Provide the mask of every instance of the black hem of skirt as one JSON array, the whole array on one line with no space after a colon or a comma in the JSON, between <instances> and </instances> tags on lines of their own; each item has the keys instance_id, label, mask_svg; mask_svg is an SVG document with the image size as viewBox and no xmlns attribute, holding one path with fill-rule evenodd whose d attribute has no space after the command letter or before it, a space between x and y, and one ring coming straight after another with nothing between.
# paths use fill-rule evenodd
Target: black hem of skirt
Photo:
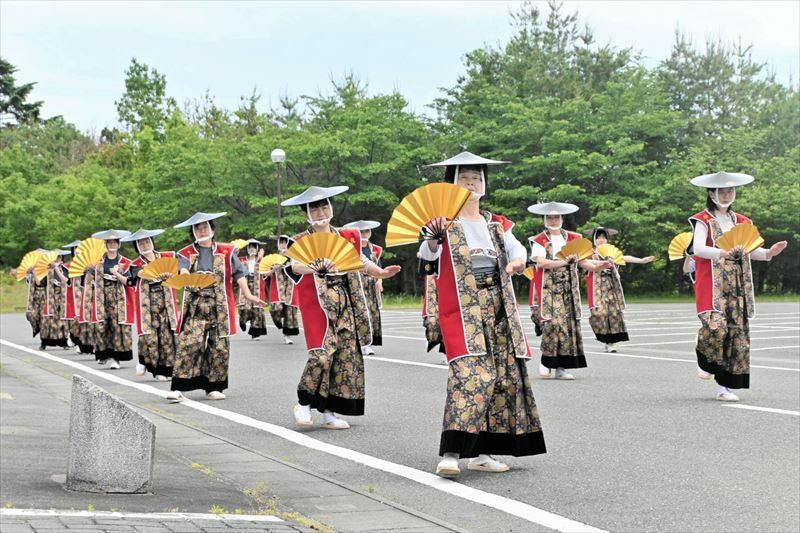
<instances>
[{"instance_id":1,"label":"black hem of skirt","mask_svg":"<svg viewBox=\"0 0 800 533\"><path fill-rule=\"evenodd\" d=\"M66 338L62 339L55 339L41 338L41 346L50 346L57 347L68 348L68 341Z\"/></svg>"},{"instance_id":2,"label":"black hem of skirt","mask_svg":"<svg viewBox=\"0 0 800 533\"><path fill-rule=\"evenodd\" d=\"M72 342L74 346L81 346L81 344L79 338L71 334L70 333L69 338L70 342Z\"/></svg>"},{"instance_id":3,"label":"black hem of skirt","mask_svg":"<svg viewBox=\"0 0 800 533\"><path fill-rule=\"evenodd\" d=\"M164 365L153 365L150 363L144 362L142 357L138 356L139 364L142 364L146 369L146 371L150 372L153 377L157 375L162 375L168 377L172 377L173 367L168 366Z\"/></svg>"},{"instance_id":4,"label":"black hem of skirt","mask_svg":"<svg viewBox=\"0 0 800 533\"><path fill-rule=\"evenodd\" d=\"M323 397L318 394L313 394L299 388L297 392L299 405L308 405L320 412L328 410L334 413L349 416L360 416L364 415L365 399L348 399L335 396Z\"/></svg>"},{"instance_id":5,"label":"black hem of skirt","mask_svg":"<svg viewBox=\"0 0 800 533\"><path fill-rule=\"evenodd\" d=\"M472 458L482 454L503 455L510 455L515 457L535 455L546 453L546 447L542 431L520 434L481 432L476 434L457 430L447 430L442 432L440 442L439 455L442 456L446 453L458 453L460 458Z\"/></svg>"},{"instance_id":6,"label":"black hem of skirt","mask_svg":"<svg viewBox=\"0 0 800 533\"><path fill-rule=\"evenodd\" d=\"M36 329L32 331L32 338L34 338L38 335L40 331L39 329Z\"/></svg>"},{"instance_id":7,"label":"black hem of skirt","mask_svg":"<svg viewBox=\"0 0 800 533\"><path fill-rule=\"evenodd\" d=\"M557 356L541 356L541 364L546 367L551 369L560 368L568 369L579 368L586 368L587 366L585 355L572 356L574 355L561 355Z\"/></svg>"},{"instance_id":8,"label":"black hem of skirt","mask_svg":"<svg viewBox=\"0 0 800 533\"><path fill-rule=\"evenodd\" d=\"M382 336L377 336L373 335L372 337L372 341L371 346L382 346Z\"/></svg>"},{"instance_id":9,"label":"black hem of skirt","mask_svg":"<svg viewBox=\"0 0 800 533\"><path fill-rule=\"evenodd\" d=\"M221 392L228 388L228 380L226 379L222 381L211 381L205 376L197 376L190 378L180 378L173 376L171 384L171 390L184 392L193 390L202 389L207 393L214 391Z\"/></svg>"},{"instance_id":10,"label":"black hem of skirt","mask_svg":"<svg viewBox=\"0 0 800 533\"><path fill-rule=\"evenodd\" d=\"M626 332L619 332L621 333L603 334L595 334L596 340L603 343L611 344L619 342L624 342L629 341L629 334Z\"/></svg>"},{"instance_id":11,"label":"black hem of skirt","mask_svg":"<svg viewBox=\"0 0 800 533\"><path fill-rule=\"evenodd\" d=\"M93 353L94 349L94 346L92 345L83 344L79 344L80 352L84 354L89 354Z\"/></svg>"},{"instance_id":12,"label":"black hem of skirt","mask_svg":"<svg viewBox=\"0 0 800 533\"><path fill-rule=\"evenodd\" d=\"M295 336L299 335L299 328L283 328L282 331L283 335L288 336Z\"/></svg>"},{"instance_id":13,"label":"black hem of skirt","mask_svg":"<svg viewBox=\"0 0 800 533\"><path fill-rule=\"evenodd\" d=\"M114 359L120 362L130 361L134 358L131 350L124 351L104 350L99 351L95 351L95 360Z\"/></svg>"},{"instance_id":14,"label":"black hem of skirt","mask_svg":"<svg viewBox=\"0 0 800 533\"><path fill-rule=\"evenodd\" d=\"M704 371L713 374L716 382L721 386L733 389L750 389L750 374L733 374L723 369L715 363L710 361L698 350L696 350L697 362L698 366Z\"/></svg>"},{"instance_id":15,"label":"black hem of skirt","mask_svg":"<svg viewBox=\"0 0 800 533\"><path fill-rule=\"evenodd\" d=\"M429 352L438 345L442 345L442 343L440 342L428 342L426 352Z\"/></svg>"},{"instance_id":16,"label":"black hem of skirt","mask_svg":"<svg viewBox=\"0 0 800 533\"><path fill-rule=\"evenodd\" d=\"M267 332L266 328L256 328L251 326L249 330L248 329L248 333L252 338L256 338L267 334Z\"/></svg>"}]
</instances>

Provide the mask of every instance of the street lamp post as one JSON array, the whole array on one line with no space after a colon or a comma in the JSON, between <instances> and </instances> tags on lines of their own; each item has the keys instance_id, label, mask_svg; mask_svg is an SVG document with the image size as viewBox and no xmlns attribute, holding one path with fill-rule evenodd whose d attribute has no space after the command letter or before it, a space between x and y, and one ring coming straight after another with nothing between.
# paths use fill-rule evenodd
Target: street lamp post
<instances>
[{"instance_id":1,"label":"street lamp post","mask_svg":"<svg viewBox=\"0 0 800 533\"><path fill-rule=\"evenodd\" d=\"M277 235L280 236L282 233L282 219L281 196L281 185L280 187L281 179L281 164L285 163L286 154L284 150L277 148L271 152L271 159L275 166L276 191L278 210Z\"/></svg>"}]
</instances>

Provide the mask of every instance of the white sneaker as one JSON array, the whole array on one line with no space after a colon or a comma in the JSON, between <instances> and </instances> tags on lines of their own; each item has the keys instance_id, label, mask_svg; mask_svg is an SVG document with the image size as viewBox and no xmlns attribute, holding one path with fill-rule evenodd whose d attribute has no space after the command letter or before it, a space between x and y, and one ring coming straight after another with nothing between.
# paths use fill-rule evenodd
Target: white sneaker
<instances>
[{"instance_id":1,"label":"white sneaker","mask_svg":"<svg viewBox=\"0 0 800 533\"><path fill-rule=\"evenodd\" d=\"M155 377L155 381L161 382L165 382L170 380L170 378L166 376L162 375L156 375Z\"/></svg>"},{"instance_id":2,"label":"white sneaker","mask_svg":"<svg viewBox=\"0 0 800 533\"><path fill-rule=\"evenodd\" d=\"M555 374L555 379L564 380L574 380L575 378L572 374L568 373L565 369L561 368L557 368Z\"/></svg>"},{"instance_id":3,"label":"white sneaker","mask_svg":"<svg viewBox=\"0 0 800 533\"><path fill-rule=\"evenodd\" d=\"M610 353L615 353L617 352L616 343L610 343L606 345L607 347L607 351Z\"/></svg>"},{"instance_id":4,"label":"white sneaker","mask_svg":"<svg viewBox=\"0 0 800 533\"><path fill-rule=\"evenodd\" d=\"M539 370L538 372L540 377L544 378L551 377L551 369L541 364L539 366Z\"/></svg>"},{"instance_id":5,"label":"white sneaker","mask_svg":"<svg viewBox=\"0 0 800 533\"><path fill-rule=\"evenodd\" d=\"M181 391L169 391L166 396L167 399L173 402L179 402L185 399L185 397L183 396Z\"/></svg>"},{"instance_id":6,"label":"white sneaker","mask_svg":"<svg viewBox=\"0 0 800 533\"><path fill-rule=\"evenodd\" d=\"M739 397L726 388L721 387L717 395L717 400L721 401L730 402L735 402L739 401Z\"/></svg>"},{"instance_id":7,"label":"white sneaker","mask_svg":"<svg viewBox=\"0 0 800 533\"><path fill-rule=\"evenodd\" d=\"M289 337L287 336L283 336L283 343L286 345L292 345L294 344L293 340Z\"/></svg>"},{"instance_id":8,"label":"white sneaker","mask_svg":"<svg viewBox=\"0 0 800 533\"><path fill-rule=\"evenodd\" d=\"M609 351L609 346L611 346L607 343L605 343L604 348L604 352L608 353Z\"/></svg>"},{"instance_id":9,"label":"white sneaker","mask_svg":"<svg viewBox=\"0 0 800 533\"><path fill-rule=\"evenodd\" d=\"M443 458L438 464L436 468L436 474L442 477L449 478L456 477L460 472L458 464L458 458L457 454L451 453L446 453Z\"/></svg>"},{"instance_id":10,"label":"white sneaker","mask_svg":"<svg viewBox=\"0 0 800 533\"><path fill-rule=\"evenodd\" d=\"M375 355L375 353L371 346L366 346L362 347L362 354L366 356L373 355Z\"/></svg>"},{"instance_id":11,"label":"white sneaker","mask_svg":"<svg viewBox=\"0 0 800 533\"><path fill-rule=\"evenodd\" d=\"M136 366L135 374L138 376L144 376L146 372L146 367L140 363L137 363Z\"/></svg>"},{"instance_id":12,"label":"white sneaker","mask_svg":"<svg viewBox=\"0 0 800 533\"><path fill-rule=\"evenodd\" d=\"M500 473L508 471L511 469L507 465L499 461L488 455L480 455L476 458L469 459L468 468L469 470L484 471L482 472Z\"/></svg>"},{"instance_id":13,"label":"white sneaker","mask_svg":"<svg viewBox=\"0 0 800 533\"><path fill-rule=\"evenodd\" d=\"M323 412L323 423L321 427L327 429L332 429L336 430L345 429L349 429L350 427L349 423L337 417L334 412L328 411Z\"/></svg>"},{"instance_id":14,"label":"white sneaker","mask_svg":"<svg viewBox=\"0 0 800 533\"><path fill-rule=\"evenodd\" d=\"M225 394L219 391L212 391L208 393L207 394L207 399L210 400L223 400L227 397L226 396Z\"/></svg>"},{"instance_id":15,"label":"white sneaker","mask_svg":"<svg viewBox=\"0 0 800 533\"><path fill-rule=\"evenodd\" d=\"M120 362L115 359L110 359L109 369L120 369L121 367Z\"/></svg>"},{"instance_id":16,"label":"white sneaker","mask_svg":"<svg viewBox=\"0 0 800 533\"><path fill-rule=\"evenodd\" d=\"M76 346L75 351L77 354L81 354L81 350L80 346Z\"/></svg>"},{"instance_id":17,"label":"white sneaker","mask_svg":"<svg viewBox=\"0 0 800 533\"><path fill-rule=\"evenodd\" d=\"M703 370L699 367L697 367L697 374L700 379L707 380L711 379L713 376L713 374L705 371Z\"/></svg>"},{"instance_id":18,"label":"white sneaker","mask_svg":"<svg viewBox=\"0 0 800 533\"><path fill-rule=\"evenodd\" d=\"M293 414L297 424L302 427L309 427L313 426L313 422L311 418L310 406L305 406L297 404L293 407Z\"/></svg>"}]
</instances>

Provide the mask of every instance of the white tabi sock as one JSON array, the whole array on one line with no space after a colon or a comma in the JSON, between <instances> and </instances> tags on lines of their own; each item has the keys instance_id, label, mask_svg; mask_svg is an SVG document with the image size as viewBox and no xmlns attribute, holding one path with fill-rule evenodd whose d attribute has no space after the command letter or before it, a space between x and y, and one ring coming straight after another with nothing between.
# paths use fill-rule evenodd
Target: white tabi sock
<instances>
[{"instance_id":1,"label":"white tabi sock","mask_svg":"<svg viewBox=\"0 0 800 533\"><path fill-rule=\"evenodd\" d=\"M310 405L302 405L298 404L299 408L299 412L303 415L303 418L309 419L311 416Z\"/></svg>"}]
</instances>

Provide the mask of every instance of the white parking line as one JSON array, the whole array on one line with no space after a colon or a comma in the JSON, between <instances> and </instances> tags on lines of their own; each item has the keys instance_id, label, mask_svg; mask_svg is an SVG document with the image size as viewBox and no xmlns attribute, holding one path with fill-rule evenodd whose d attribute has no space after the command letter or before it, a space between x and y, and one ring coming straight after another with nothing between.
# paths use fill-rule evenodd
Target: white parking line
<instances>
[{"instance_id":1,"label":"white parking line","mask_svg":"<svg viewBox=\"0 0 800 533\"><path fill-rule=\"evenodd\" d=\"M213 521L238 521L261 522L284 522L280 517L269 515L213 514L199 513L130 513L95 511L55 510L33 509L12 509L2 508L0 512L0 516L12 517L77 517L111 519L142 519L172 521L204 520ZM109 524L110 529L117 527Z\"/></svg>"},{"instance_id":2,"label":"white parking line","mask_svg":"<svg viewBox=\"0 0 800 533\"><path fill-rule=\"evenodd\" d=\"M759 407L746 405L736 404L723 404L723 407L735 408L740 409L766 412L796 416L800 416L800 412L796 411L786 410L782 409Z\"/></svg>"},{"instance_id":3,"label":"white parking line","mask_svg":"<svg viewBox=\"0 0 800 533\"><path fill-rule=\"evenodd\" d=\"M357 451L323 442L301 433L238 413L221 409L204 403L186 399L180 405L226 419L232 422L261 430L307 448L319 451L408 479L442 492L516 516L522 519L557 531L580 532L603 532L604 530L546 511L522 502L470 487L423 471L365 454ZM0 339L0 344L78 369L106 380L164 398L165 392L152 386L131 381L105 371L100 371L86 366L82 364Z\"/></svg>"},{"instance_id":4,"label":"white parking line","mask_svg":"<svg viewBox=\"0 0 800 533\"><path fill-rule=\"evenodd\" d=\"M756 351L777 350L780 349L795 349L800 348L800 345L794 345L790 346L781 346L767 347L751 348L750 350L751 352Z\"/></svg>"}]
</instances>

